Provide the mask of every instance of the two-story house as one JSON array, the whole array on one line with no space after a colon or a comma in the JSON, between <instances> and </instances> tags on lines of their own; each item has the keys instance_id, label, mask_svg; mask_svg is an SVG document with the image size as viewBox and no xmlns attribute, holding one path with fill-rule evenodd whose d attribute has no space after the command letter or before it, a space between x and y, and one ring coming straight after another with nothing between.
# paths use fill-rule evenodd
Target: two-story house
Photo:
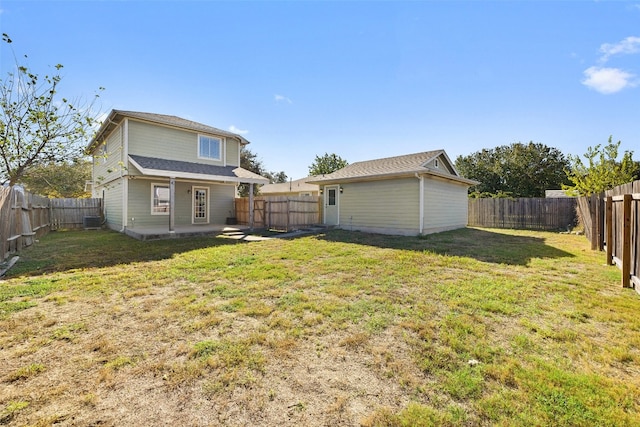
<instances>
[{"instance_id":1,"label":"two-story house","mask_svg":"<svg viewBox=\"0 0 640 427\"><path fill-rule=\"evenodd\" d=\"M267 179L240 167L240 149L250 142L239 135L199 123L168 115L114 110L113 109L85 150L93 157L93 196L103 198L103 208L106 225L110 228L137 237L156 233L160 235L201 230L213 230L224 225L227 218L232 216L238 183L267 184Z\"/></svg>"}]
</instances>

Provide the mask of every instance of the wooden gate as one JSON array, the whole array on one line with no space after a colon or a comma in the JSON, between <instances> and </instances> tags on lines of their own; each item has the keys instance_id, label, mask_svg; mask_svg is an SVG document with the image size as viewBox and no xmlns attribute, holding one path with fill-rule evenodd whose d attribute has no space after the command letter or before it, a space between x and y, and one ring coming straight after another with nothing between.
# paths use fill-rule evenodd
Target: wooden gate
<instances>
[{"instance_id":1,"label":"wooden gate","mask_svg":"<svg viewBox=\"0 0 640 427\"><path fill-rule=\"evenodd\" d=\"M321 222L320 213L320 200L318 196L259 196L254 198L254 204L253 208L254 216L254 227L282 231L289 231L301 229L316 225ZM236 217L239 224L249 225L249 198L238 198L235 200L236 212Z\"/></svg>"}]
</instances>

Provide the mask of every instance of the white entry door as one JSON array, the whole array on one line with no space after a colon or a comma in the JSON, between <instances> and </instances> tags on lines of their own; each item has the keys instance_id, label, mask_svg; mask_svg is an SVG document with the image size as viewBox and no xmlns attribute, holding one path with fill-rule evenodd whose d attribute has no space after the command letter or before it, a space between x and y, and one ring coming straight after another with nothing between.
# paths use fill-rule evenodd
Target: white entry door
<instances>
[{"instance_id":1,"label":"white entry door","mask_svg":"<svg viewBox=\"0 0 640 427\"><path fill-rule=\"evenodd\" d=\"M339 225L339 186L324 186L324 223L327 225Z\"/></svg>"},{"instance_id":2,"label":"white entry door","mask_svg":"<svg viewBox=\"0 0 640 427\"><path fill-rule=\"evenodd\" d=\"M204 187L192 187L192 206L193 218L192 220L193 224L205 224L209 223L209 205L208 188Z\"/></svg>"}]
</instances>

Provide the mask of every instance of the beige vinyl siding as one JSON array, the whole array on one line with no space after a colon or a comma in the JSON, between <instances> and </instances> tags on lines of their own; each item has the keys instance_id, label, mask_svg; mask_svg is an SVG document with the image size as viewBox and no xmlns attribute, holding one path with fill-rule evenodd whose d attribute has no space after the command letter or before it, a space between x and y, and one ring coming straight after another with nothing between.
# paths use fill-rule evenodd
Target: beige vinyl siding
<instances>
[{"instance_id":1,"label":"beige vinyl siding","mask_svg":"<svg viewBox=\"0 0 640 427\"><path fill-rule=\"evenodd\" d=\"M231 166L239 166L239 153L240 147L240 143L231 138L226 138L226 165Z\"/></svg>"},{"instance_id":2,"label":"beige vinyl siding","mask_svg":"<svg viewBox=\"0 0 640 427\"><path fill-rule=\"evenodd\" d=\"M466 227L468 218L468 205L467 186L463 184L457 184L446 180L425 176L424 183L424 234Z\"/></svg>"},{"instance_id":3,"label":"beige vinyl siding","mask_svg":"<svg viewBox=\"0 0 640 427\"><path fill-rule=\"evenodd\" d=\"M122 129L119 125L106 139L105 144L98 145L92 154L94 155L93 162L93 177L95 186L110 182L119 177L125 172L122 166L123 155L122 138ZM102 148L106 146L106 158L102 157Z\"/></svg>"},{"instance_id":4,"label":"beige vinyl siding","mask_svg":"<svg viewBox=\"0 0 640 427\"><path fill-rule=\"evenodd\" d=\"M131 120L129 120L129 154L197 163L203 163L217 165L224 165L223 161L210 160L198 158L198 133ZM239 142L229 138L219 137L227 147L221 147L223 153L226 152L227 165L238 166L238 148Z\"/></svg>"},{"instance_id":5,"label":"beige vinyl siding","mask_svg":"<svg viewBox=\"0 0 640 427\"><path fill-rule=\"evenodd\" d=\"M415 235L419 234L419 180L414 178L342 184L343 193L339 194L339 226L344 229L378 233Z\"/></svg>"},{"instance_id":6,"label":"beige vinyl siding","mask_svg":"<svg viewBox=\"0 0 640 427\"><path fill-rule=\"evenodd\" d=\"M164 226L169 227L169 215L151 215L152 193L151 188L152 184L160 184L169 185L169 180L164 178L158 178L154 179L134 179L129 181L128 204L128 228L157 226L160 227ZM175 193L175 225L187 224L191 224L191 196L187 191L192 187L181 182L176 182Z\"/></svg>"},{"instance_id":7,"label":"beige vinyl siding","mask_svg":"<svg viewBox=\"0 0 640 427\"><path fill-rule=\"evenodd\" d=\"M193 186L209 188L209 224L224 224L233 206L235 194L235 186L231 185L176 181L175 188L175 216L174 221L176 226L183 225L192 225L192 205L193 201L192 194ZM134 229L138 227L169 227L169 215L151 215L151 184L164 184L169 185L169 180L158 178L156 179L134 179L129 181L129 205L128 212L129 222L128 227Z\"/></svg>"},{"instance_id":8,"label":"beige vinyl siding","mask_svg":"<svg viewBox=\"0 0 640 427\"><path fill-rule=\"evenodd\" d=\"M97 188L98 197L103 197L103 192L104 190L103 207L107 226L112 229L118 231L122 230L122 193L123 189L122 180L117 180L105 186L101 186Z\"/></svg>"},{"instance_id":9,"label":"beige vinyl siding","mask_svg":"<svg viewBox=\"0 0 640 427\"><path fill-rule=\"evenodd\" d=\"M234 208L235 190L235 185L228 185L220 184L218 185L209 185L210 189L210 223L215 224L225 224L226 218L232 216L231 214Z\"/></svg>"}]
</instances>

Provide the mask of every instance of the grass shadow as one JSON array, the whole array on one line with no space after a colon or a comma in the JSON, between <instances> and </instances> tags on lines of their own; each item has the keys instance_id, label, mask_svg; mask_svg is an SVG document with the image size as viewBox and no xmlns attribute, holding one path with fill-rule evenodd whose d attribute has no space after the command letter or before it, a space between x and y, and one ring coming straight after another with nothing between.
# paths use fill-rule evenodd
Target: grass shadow
<instances>
[{"instance_id":1,"label":"grass shadow","mask_svg":"<svg viewBox=\"0 0 640 427\"><path fill-rule=\"evenodd\" d=\"M176 254L204 248L239 244L240 241L209 236L145 241L139 241L123 234L109 230L99 230L81 231L73 230L71 231L54 231L41 238L39 242L25 249L17 254L21 259L2 277L7 279L25 276L33 276L76 269L105 267L117 265L159 260L172 258Z\"/></svg>"},{"instance_id":2,"label":"grass shadow","mask_svg":"<svg viewBox=\"0 0 640 427\"><path fill-rule=\"evenodd\" d=\"M319 238L329 241L358 244L383 248L422 251L427 251L442 255L468 257L480 261L499 264L516 265L527 265L531 259L540 258L558 258L575 257L570 253L546 244L545 239L531 236L518 236L474 228L464 228L456 230L422 236L395 236L338 230L331 230Z\"/></svg>"}]
</instances>

